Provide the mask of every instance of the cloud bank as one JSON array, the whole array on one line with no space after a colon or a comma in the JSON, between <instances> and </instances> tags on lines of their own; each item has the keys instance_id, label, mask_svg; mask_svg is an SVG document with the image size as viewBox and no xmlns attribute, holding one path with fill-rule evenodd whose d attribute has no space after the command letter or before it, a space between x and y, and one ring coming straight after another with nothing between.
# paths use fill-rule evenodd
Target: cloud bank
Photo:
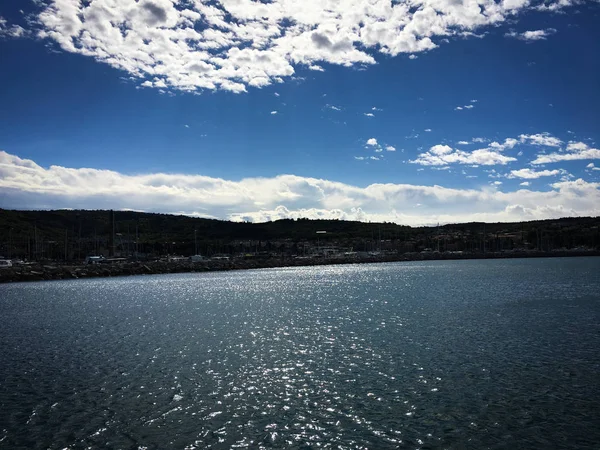
<instances>
[{"instance_id":1,"label":"cloud bank","mask_svg":"<svg viewBox=\"0 0 600 450\"><path fill-rule=\"evenodd\" d=\"M545 191L534 191L523 189L511 192L503 192L492 186L483 186L478 189L456 189L447 187L404 184L373 184L361 187L329 180L288 175L282 175L271 178L247 178L237 181L194 175L160 173L136 175L123 174L114 171L85 168L78 169L58 166L42 167L33 161L0 151L0 199L4 208L82 208L91 209L110 208L175 213L240 221L265 221L283 218L332 218L367 221L387 221L412 225L474 221L514 221L576 216L600 216L600 183L588 182L581 179L554 183Z\"/></svg>"}]
</instances>

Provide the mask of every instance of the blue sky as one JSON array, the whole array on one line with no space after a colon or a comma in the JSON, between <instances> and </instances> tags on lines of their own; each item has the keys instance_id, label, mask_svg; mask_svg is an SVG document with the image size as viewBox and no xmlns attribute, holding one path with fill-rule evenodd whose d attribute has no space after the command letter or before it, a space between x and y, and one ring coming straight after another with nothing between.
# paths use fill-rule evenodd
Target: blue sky
<instances>
[{"instance_id":1,"label":"blue sky","mask_svg":"<svg viewBox=\"0 0 600 450\"><path fill-rule=\"evenodd\" d=\"M324 7L323 1L252 1L90 0L83 5L75 0L3 2L0 11L0 204L4 208L116 208L178 213L236 220L270 220L285 217L333 217L357 220L384 220L412 224L473 220L504 221L600 214L600 28L600 3L565 0L542 2L519 0L464 2L425 0L406 2L343 0Z\"/></svg>"}]
</instances>

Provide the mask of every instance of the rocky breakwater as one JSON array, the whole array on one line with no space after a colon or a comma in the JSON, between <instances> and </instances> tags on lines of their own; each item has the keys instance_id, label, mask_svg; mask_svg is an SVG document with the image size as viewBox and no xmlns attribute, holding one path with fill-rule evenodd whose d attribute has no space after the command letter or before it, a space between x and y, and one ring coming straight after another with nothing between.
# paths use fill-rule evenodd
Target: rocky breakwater
<instances>
[{"instance_id":1,"label":"rocky breakwater","mask_svg":"<svg viewBox=\"0 0 600 450\"><path fill-rule=\"evenodd\" d=\"M178 262L167 262L153 261L151 262L130 262L115 264L77 265L50 265L34 264L18 265L0 270L0 282L11 282L34 281L71 279L107 277L152 274L189 272L215 270L214 264L208 265L200 263Z\"/></svg>"},{"instance_id":2,"label":"rocky breakwater","mask_svg":"<svg viewBox=\"0 0 600 450\"><path fill-rule=\"evenodd\" d=\"M197 262L181 261L161 261L123 262L111 264L79 265L33 264L18 265L0 270L0 283L32 281L41 281L123 276L177 273L205 272L231 270L238 270L319 265L353 263L360 262L353 258L301 258L273 258L267 259L206 260ZM371 259L371 262L379 262L395 260L387 257L383 258Z\"/></svg>"},{"instance_id":3,"label":"rocky breakwater","mask_svg":"<svg viewBox=\"0 0 600 450\"><path fill-rule=\"evenodd\" d=\"M0 283L32 281L41 281L139 275L202 272L288 267L383 262L470 259L520 258L539 257L596 256L600 256L600 251L594 250L568 251L546 252L530 251L490 253L408 253L400 255L373 255L366 257L351 256L322 258L289 258L214 260L208 260L196 262L184 261L161 261L123 262L108 264L84 265L35 264L31 263L0 269Z\"/></svg>"}]
</instances>

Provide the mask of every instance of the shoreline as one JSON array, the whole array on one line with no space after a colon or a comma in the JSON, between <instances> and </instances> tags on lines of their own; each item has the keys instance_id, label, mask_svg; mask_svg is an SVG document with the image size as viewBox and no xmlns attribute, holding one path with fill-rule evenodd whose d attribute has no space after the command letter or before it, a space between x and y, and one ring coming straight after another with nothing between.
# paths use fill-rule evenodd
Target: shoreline
<instances>
[{"instance_id":1,"label":"shoreline","mask_svg":"<svg viewBox=\"0 0 600 450\"><path fill-rule=\"evenodd\" d=\"M394 262L494 259L535 258L600 256L600 251L593 250L589 251L561 251L543 252L539 251L496 253L465 253L461 254L433 253L425 253L394 255L383 255L366 258L312 258L308 259L288 258L216 260L209 260L196 262L182 261L165 262L161 261L143 261L108 264L86 265L80 264L76 265L29 264L0 269L0 284L5 283L97 278L143 275L153 275L173 273L202 273L220 271L241 270L347 264L360 264Z\"/></svg>"}]
</instances>

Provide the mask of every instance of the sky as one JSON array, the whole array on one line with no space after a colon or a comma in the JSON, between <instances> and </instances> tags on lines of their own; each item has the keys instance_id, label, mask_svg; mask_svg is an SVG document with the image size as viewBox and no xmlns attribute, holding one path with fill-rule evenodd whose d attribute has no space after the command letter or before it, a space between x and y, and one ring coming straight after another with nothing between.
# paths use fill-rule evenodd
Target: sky
<instances>
[{"instance_id":1,"label":"sky","mask_svg":"<svg viewBox=\"0 0 600 450\"><path fill-rule=\"evenodd\" d=\"M254 222L300 217L392 222L410 225L480 221L495 222L600 215L600 26L599 0L407 0L4 0L0 5L0 203L2 209L125 209Z\"/></svg>"}]
</instances>

